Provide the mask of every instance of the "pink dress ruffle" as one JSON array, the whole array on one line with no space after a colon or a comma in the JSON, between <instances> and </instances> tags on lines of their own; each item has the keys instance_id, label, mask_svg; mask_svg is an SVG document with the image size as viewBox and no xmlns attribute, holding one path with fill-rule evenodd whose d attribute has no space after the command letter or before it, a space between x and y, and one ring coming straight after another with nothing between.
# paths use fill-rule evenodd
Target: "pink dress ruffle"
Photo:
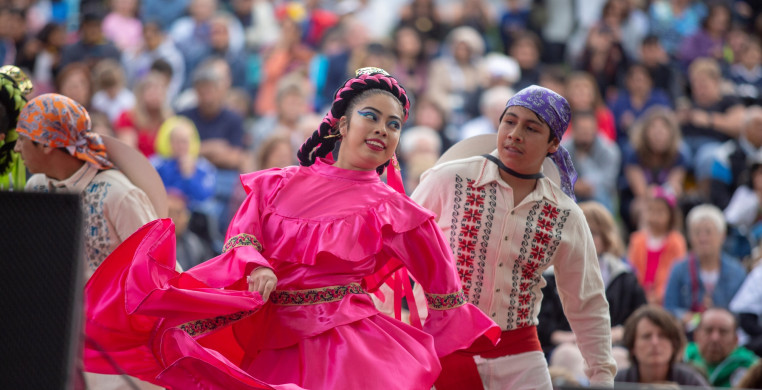
<instances>
[{"instance_id":1,"label":"pink dress ruffle","mask_svg":"<svg viewBox=\"0 0 762 390\"><path fill-rule=\"evenodd\" d=\"M107 355L128 374L173 389L298 389L386 389L391 388L430 389L441 369L438 358L467 347L483 335L496 343L500 328L470 303L431 311L422 331L380 314L367 294L348 294L338 301L292 306L263 303L258 293L248 293L245 278L256 266L271 266L278 278L277 290L303 290L360 283L370 290L398 267L404 265L428 293L454 297L461 288L450 251L430 213L382 183L374 172L353 171L336 168L323 160L311 166L269 170L241 176L248 195L229 228L228 243L235 243L225 253L181 274L174 270L175 248L174 227L169 219L150 222L123 243L98 269L86 286L87 334L85 361L87 371L117 374ZM260 248L239 237L256 237Z\"/></svg>"}]
</instances>

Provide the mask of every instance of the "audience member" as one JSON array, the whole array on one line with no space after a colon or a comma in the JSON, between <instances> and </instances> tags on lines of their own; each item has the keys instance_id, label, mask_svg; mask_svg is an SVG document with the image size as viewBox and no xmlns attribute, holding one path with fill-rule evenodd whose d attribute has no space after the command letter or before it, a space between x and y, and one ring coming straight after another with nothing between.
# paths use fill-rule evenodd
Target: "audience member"
<instances>
[{"instance_id":1,"label":"audience member","mask_svg":"<svg viewBox=\"0 0 762 390\"><path fill-rule=\"evenodd\" d=\"M561 143L568 151L578 175L574 190L575 195L578 201L594 200L602 204L613 213L617 198L617 179L620 168L621 155L618 146L598 133L597 120L593 112L586 111L573 112L572 121L575 130L571 138Z\"/></svg>"},{"instance_id":2,"label":"audience member","mask_svg":"<svg viewBox=\"0 0 762 390\"><path fill-rule=\"evenodd\" d=\"M502 3L505 3L503 11L500 17L498 27L500 30L500 39L506 52L513 44L516 36L527 30L529 26L530 19L531 4L527 1L515 0L507 0Z\"/></svg>"},{"instance_id":3,"label":"audience member","mask_svg":"<svg viewBox=\"0 0 762 390\"><path fill-rule=\"evenodd\" d=\"M686 253L686 244L684 236L680 231L681 221L681 215L674 196L660 187L651 187L650 194L644 201L640 213L639 229L630 235L629 244L629 260L636 272L640 284L644 287L649 303L662 305L670 271L675 263L683 258Z\"/></svg>"},{"instance_id":4,"label":"audience member","mask_svg":"<svg viewBox=\"0 0 762 390\"><path fill-rule=\"evenodd\" d=\"M705 204L694 207L686 217L687 236L692 247L687 257L673 267L667 285L664 298L664 307L679 319L687 332L692 332L698 324L700 313L711 307L727 308L746 277L746 271L736 259L731 258L722 252L722 247L726 234L726 222L722 213L716 206Z\"/></svg>"},{"instance_id":5,"label":"audience member","mask_svg":"<svg viewBox=\"0 0 762 390\"><path fill-rule=\"evenodd\" d=\"M725 44L725 35L729 28L731 20L731 10L726 4L716 3L709 6L706 15L701 23L701 28L689 36L685 37L680 44L677 54L677 57L681 62L682 67L686 70L695 59L705 57L712 58L720 62L723 58L723 52Z\"/></svg>"},{"instance_id":6,"label":"audience member","mask_svg":"<svg viewBox=\"0 0 762 390\"><path fill-rule=\"evenodd\" d=\"M133 109L135 102L135 95L126 87L124 71L119 62L111 59L104 59L97 63L93 71L94 76L95 92L92 98L91 105L94 110L100 111L106 114L111 122L115 122L122 112Z\"/></svg>"},{"instance_id":7,"label":"audience member","mask_svg":"<svg viewBox=\"0 0 762 390\"><path fill-rule=\"evenodd\" d=\"M195 125L189 119L182 117L170 117L162 124L156 136L155 145L156 154L151 161L159 174L165 186L174 188L180 191L186 200L187 206L194 211L214 194L216 169L207 161L203 157L199 157L200 141Z\"/></svg>"},{"instance_id":8,"label":"audience member","mask_svg":"<svg viewBox=\"0 0 762 390\"><path fill-rule=\"evenodd\" d=\"M756 160L742 176L746 177L747 182L738 187L725 210L724 214L729 225L729 235L727 244L732 244L729 253L741 258L751 254L751 248L758 246L762 238L762 187L762 161Z\"/></svg>"},{"instance_id":9,"label":"audience member","mask_svg":"<svg viewBox=\"0 0 762 390\"><path fill-rule=\"evenodd\" d=\"M403 175L407 175L406 168L408 163L414 160L417 156L426 155L434 158L435 162L442 153L442 145L441 140L436 131L426 126L415 126L404 131L401 135L399 145L399 155L398 157L403 168L402 171Z\"/></svg>"},{"instance_id":10,"label":"audience member","mask_svg":"<svg viewBox=\"0 0 762 390\"><path fill-rule=\"evenodd\" d=\"M210 46L211 21L218 9L218 0L191 0L188 10L189 15L174 21L169 31L169 36L184 56L186 61L186 77L196 70L189 65L201 63L198 59L206 53ZM237 20L231 20L229 26L230 47L237 51L242 50L244 46L244 34L243 29ZM190 80L186 80L185 86L190 85Z\"/></svg>"},{"instance_id":11,"label":"audience member","mask_svg":"<svg viewBox=\"0 0 762 390\"><path fill-rule=\"evenodd\" d=\"M309 64L314 54L313 50L300 40L303 33L301 25L289 17L284 16L280 23L280 33L278 41L262 53L262 79L256 96L255 109L256 114L262 116L274 113L276 109L275 104L275 98L277 94L277 87L284 76L292 72L301 72L306 74ZM327 86L329 90L340 86L338 84ZM346 79L342 76L341 80Z\"/></svg>"},{"instance_id":12,"label":"audience member","mask_svg":"<svg viewBox=\"0 0 762 390\"><path fill-rule=\"evenodd\" d=\"M633 63L628 68L625 79L624 88L620 89L616 99L610 106L616 122L617 133L616 138L621 146L629 139L629 135L633 124L651 107L658 106L672 107L672 103L666 93L654 86L649 70L642 63Z\"/></svg>"},{"instance_id":13,"label":"audience member","mask_svg":"<svg viewBox=\"0 0 762 390\"><path fill-rule=\"evenodd\" d=\"M704 199L708 199L709 193L709 180L712 157L722 142L738 137L743 123L744 108L739 99L733 96L724 95L721 88L722 78L719 65L716 60L709 58L701 58L693 61L688 71L691 92L689 100L677 105L678 120L681 125L683 137L691 152L691 169L697 181L699 194Z\"/></svg>"},{"instance_id":14,"label":"audience member","mask_svg":"<svg viewBox=\"0 0 762 390\"><path fill-rule=\"evenodd\" d=\"M448 118L450 123L459 128L470 119L478 115L477 98L483 87L482 83L484 71L482 57L485 50L485 43L477 31L469 27L458 27L449 34L447 40L447 48L442 56L432 61L429 76L427 94L430 98L434 99L451 114Z\"/></svg>"},{"instance_id":15,"label":"audience member","mask_svg":"<svg viewBox=\"0 0 762 390\"><path fill-rule=\"evenodd\" d=\"M63 25L49 22L37 33L37 39L41 46L34 63L33 70L33 79L36 93L49 93L54 91L55 81L54 70L60 69L60 62L63 49L66 44L66 30Z\"/></svg>"},{"instance_id":16,"label":"audience member","mask_svg":"<svg viewBox=\"0 0 762 390\"><path fill-rule=\"evenodd\" d=\"M335 92L352 72L349 64L364 54L365 49L370 42L368 31L369 27L356 18L351 16L343 18L339 24L333 30L328 32L322 49L322 53L315 56L323 63L322 68L316 75L317 96L315 107L322 108L331 103Z\"/></svg>"},{"instance_id":17,"label":"audience member","mask_svg":"<svg viewBox=\"0 0 762 390\"><path fill-rule=\"evenodd\" d=\"M687 157L682 147L680 128L674 114L670 109L662 107L653 107L634 125L629 138L629 143L623 150L623 174L620 178L620 214L628 230L637 228L639 211L651 187L658 186L663 188L665 192L673 194L678 201L682 197L687 167Z\"/></svg>"},{"instance_id":18,"label":"audience member","mask_svg":"<svg viewBox=\"0 0 762 390\"><path fill-rule=\"evenodd\" d=\"M169 83L167 94L168 99L174 99L180 92L185 80L186 71L185 62L183 55L167 35L158 22L152 22L150 21L143 24L143 44L134 50L126 51L123 56L123 64L130 85L133 86L149 72L152 66L156 61L161 59L170 65L172 71L171 80Z\"/></svg>"},{"instance_id":19,"label":"audience member","mask_svg":"<svg viewBox=\"0 0 762 390\"><path fill-rule=\"evenodd\" d=\"M680 362L686 342L686 337L679 324L670 313L656 305L646 305L635 311L627 320L624 326L624 345L629 351L631 366L626 369L618 371L614 382L623 382L649 384L672 384L694 386L707 389L711 388L705 378L693 368Z\"/></svg>"},{"instance_id":20,"label":"audience member","mask_svg":"<svg viewBox=\"0 0 762 390\"><path fill-rule=\"evenodd\" d=\"M640 52L640 61L649 71L654 86L661 88L669 95L671 102L675 103L683 94L685 79L672 65L669 56L661 44L659 38L655 35L647 35L641 43Z\"/></svg>"},{"instance_id":21,"label":"audience member","mask_svg":"<svg viewBox=\"0 0 762 390\"><path fill-rule=\"evenodd\" d=\"M413 121L412 126L425 126L437 131L442 143L442 152L448 149L453 145L457 135L457 129L449 122L449 111L439 104L437 100L432 99L427 96L423 96L413 105L411 116Z\"/></svg>"},{"instance_id":22,"label":"audience member","mask_svg":"<svg viewBox=\"0 0 762 390\"><path fill-rule=\"evenodd\" d=\"M424 38L424 45L428 56L432 56L436 54L440 51L440 46L445 37L447 30L447 26L443 21L439 11L435 6L435 2L430 0L412 0L400 9L399 14L399 20L401 24L413 26Z\"/></svg>"},{"instance_id":23,"label":"audience member","mask_svg":"<svg viewBox=\"0 0 762 390\"><path fill-rule=\"evenodd\" d=\"M230 33L231 28L234 19L227 13L220 13L209 19L209 44L205 48L208 50L199 52L198 57L186 62L187 69L194 70L204 59L212 57L218 57L224 59L229 65L231 74L232 86L237 87L244 88L249 85L247 78L247 61L246 54L242 47L237 48L232 45Z\"/></svg>"},{"instance_id":24,"label":"audience member","mask_svg":"<svg viewBox=\"0 0 762 390\"><path fill-rule=\"evenodd\" d=\"M545 42L543 46L543 53L542 58L545 63L555 66L564 63L567 57L566 53L569 39L574 31L577 21L575 20L574 9L576 3L563 0L547 0L543 3L546 16L542 28L542 36ZM510 45L504 45L504 47L510 47Z\"/></svg>"},{"instance_id":25,"label":"audience member","mask_svg":"<svg viewBox=\"0 0 762 390\"><path fill-rule=\"evenodd\" d=\"M155 151L154 146L157 133L162 123L172 115L172 111L167 102L166 95L167 81L156 72L151 72L142 78L135 87L135 105L132 109L122 112L114 123L115 131L118 138L129 145L138 149L147 157L151 157Z\"/></svg>"},{"instance_id":26,"label":"audience member","mask_svg":"<svg viewBox=\"0 0 762 390\"><path fill-rule=\"evenodd\" d=\"M509 48L508 55L516 60L519 65L521 74L520 78L513 87L516 91L527 87L531 85L539 84L539 79L543 69L541 62L542 43L539 37L534 33L530 31L524 31L515 35L512 43Z\"/></svg>"},{"instance_id":27,"label":"audience member","mask_svg":"<svg viewBox=\"0 0 762 390\"><path fill-rule=\"evenodd\" d=\"M595 80L592 75L586 72L575 72L568 76L566 80L566 84L565 93L574 112L585 111L589 111L594 113L597 119L597 125L598 131L602 136L611 141L617 141L617 135L615 119L612 112L606 105L600 93ZM570 138L573 133L573 123L567 131L565 137Z\"/></svg>"},{"instance_id":28,"label":"audience member","mask_svg":"<svg viewBox=\"0 0 762 390\"><path fill-rule=\"evenodd\" d=\"M257 148L256 159L256 170L261 170L273 168L283 168L295 164L295 150L293 147L293 140L285 134L274 134L265 139Z\"/></svg>"},{"instance_id":29,"label":"audience member","mask_svg":"<svg viewBox=\"0 0 762 390\"><path fill-rule=\"evenodd\" d=\"M712 386L719 387L736 387L749 368L760 359L751 351L738 345L737 323L735 316L726 309L720 308L710 308L703 313L694 334L694 341L687 344L684 358L687 363L692 365L705 375Z\"/></svg>"},{"instance_id":30,"label":"audience member","mask_svg":"<svg viewBox=\"0 0 762 390\"><path fill-rule=\"evenodd\" d=\"M276 110L273 114L264 116L257 120L247 133L252 141L244 143L249 150L256 150L262 142L274 134L283 134L290 138L295 151L303 142L306 137L298 132L299 121L306 115L311 112L310 101L311 90L307 79L298 74L292 74L280 80L275 103Z\"/></svg>"},{"instance_id":31,"label":"audience member","mask_svg":"<svg viewBox=\"0 0 762 390\"><path fill-rule=\"evenodd\" d=\"M189 269L213 257L214 254L208 244L202 240L199 236L189 229L189 223L191 219L191 214L187 204L187 200L182 191L168 186L167 193L168 216L173 220L175 226L176 246L176 252L175 256L180 267L184 270Z\"/></svg>"},{"instance_id":32,"label":"audience member","mask_svg":"<svg viewBox=\"0 0 762 390\"><path fill-rule=\"evenodd\" d=\"M683 39L698 31L702 18L706 15L707 11L705 4L702 2L691 0L656 0L651 2L649 9L649 13L650 29L652 33L659 37L661 44L669 55L672 57L676 56Z\"/></svg>"},{"instance_id":33,"label":"audience member","mask_svg":"<svg viewBox=\"0 0 762 390\"><path fill-rule=\"evenodd\" d=\"M90 76L90 68L83 63L74 62L62 68L56 77L56 89L59 93L72 99L86 108L90 106L93 90L92 82Z\"/></svg>"},{"instance_id":34,"label":"audience member","mask_svg":"<svg viewBox=\"0 0 762 390\"><path fill-rule=\"evenodd\" d=\"M452 21L453 25L470 27L474 29L485 39L495 26L495 19L491 12L491 5L489 0L464 0L455 7L454 14ZM501 27L501 33L503 32Z\"/></svg>"},{"instance_id":35,"label":"audience member","mask_svg":"<svg viewBox=\"0 0 762 390\"><path fill-rule=\"evenodd\" d=\"M591 74L595 80L599 93L605 100L609 100L616 95L619 80L622 76L622 71L627 68L628 61L621 43L620 32L613 29L604 23L592 26L588 32L583 52L578 62L578 68Z\"/></svg>"},{"instance_id":36,"label":"audience member","mask_svg":"<svg viewBox=\"0 0 762 390\"><path fill-rule=\"evenodd\" d=\"M105 16L98 3L91 3L81 11L81 20L79 32L79 40L72 44L64 47L59 65L59 70L74 62L83 62L91 68L99 59L109 58L117 61L120 60L121 54L118 48L105 37L102 28L102 23Z\"/></svg>"},{"instance_id":37,"label":"audience member","mask_svg":"<svg viewBox=\"0 0 762 390\"><path fill-rule=\"evenodd\" d=\"M137 17L139 4L137 0L110 0L110 11L105 17L102 24L103 33L104 37L113 42L120 51L126 52L138 49L141 45L143 40L142 33L143 26L141 21Z\"/></svg>"},{"instance_id":38,"label":"audience member","mask_svg":"<svg viewBox=\"0 0 762 390\"><path fill-rule=\"evenodd\" d=\"M493 88L499 86L507 87L512 89L512 86L518 82L521 76L521 70L516 60L506 55L496 52L492 52L485 55L484 60L485 76L486 80L483 84L488 88Z\"/></svg>"},{"instance_id":39,"label":"audience member","mask_svg":"<svg viewBox=\"0 0 762 390\"><path fill-rule=\"evenodd\" d=\"M504 86L493 86L482 93L479 104L480 116L472 119L463 124L459 132L459 138L460 140L483 134L496 134L500 116L504 110L505 102L509 100L515 93L511 88Z\"/></svg>"},{"instance_id":40,"label":"audience member","mask_svg":"<svg viewBox=\"0 0 762 390\"><path fill-rule=\"evenodd\" d=\"M425 93L427 87L429 67L429 58L425 50L424 39L420 32L413 27L408 25L399 25L395 31L393 37L393 44L392 48L396 58L396 62L395 66L391 68L396 77L406 88L406 90L414 96L420 96Z\"/></svg>"},{"instance_id":41,"label":"audience member","mask_svg":"<svg viewBox=\"0 0 762 390\"><path fill-rule=\"evenodd\" d=\"M727 207L737 189L745 183L749 183L748 170L754 162L760 161L762 157L762 107L752 107L747 110L742 128L738 138L727 141L718 149L712 159L711 172L710 199L711 203L723 209Z\"/></svg>"},{"instance_id":42,"label":"audience member","mask_svg":"<svg viewBox=\"0 0 762 390\"><path fill-rule=\"evenodd\" d=\"M733 83L736 95L748 106L753 104L757 105L762 104L762 43L759 38L752 38L747 40L744 44L743 50L739 54L738 61L730 66L728 77L729 81Z\"/></svg>"},{"instance_id":43,"label":"audience member","mask_svg":"<svg viewBox=\"0 0 762 390\"><path fill-rule=\"evenodd\" d=\"M200 154L219 169L237 170L241 162L243 134L243 122L240 116L225 107L225 97L229 89L222 77L212 66L206 66L197 70L194 76L194 85L198 98L198 106L179 113L192 120L198 129L201 140Z\"/></svg>"}]
</instances>

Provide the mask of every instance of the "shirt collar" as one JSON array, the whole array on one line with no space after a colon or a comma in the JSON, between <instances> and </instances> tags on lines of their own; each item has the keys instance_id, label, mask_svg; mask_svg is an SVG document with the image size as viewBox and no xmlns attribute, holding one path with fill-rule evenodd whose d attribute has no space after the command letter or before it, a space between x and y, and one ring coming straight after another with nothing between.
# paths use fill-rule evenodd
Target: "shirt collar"
<instances>
[{"instance_id":1,"label":"shirt collar","mask_svg":"<svg viewBox=\"0 0 762 390\"><path fill-rule=\"evenodd\" d=\"M480 187L495 182L503 187L510 188L510 186L500 177L498 165L484 158L479 169L479 174L474 184L475 187ZM538 180L535 190L530 193L526 200L532 200L544 198L556 205L558 204L558 191L561 191L559 187L554 185L547 177ZM496 148L490 154L499 158Z\"/></svg>"},{"instance_id":2,"label":"shirt collar","mask_svg":"<svg viewBox=\"0 0 762 390\"><path fill-rule=\"evenodd\" d=\"M48 177L48 185L53 192L62 191L74 193L79 193L85 190L86 187L92 180L98 172L99 169L88 163L86 163L72 175L70 177L63 180L58 180Z\"/></svg>"}]
</instances>

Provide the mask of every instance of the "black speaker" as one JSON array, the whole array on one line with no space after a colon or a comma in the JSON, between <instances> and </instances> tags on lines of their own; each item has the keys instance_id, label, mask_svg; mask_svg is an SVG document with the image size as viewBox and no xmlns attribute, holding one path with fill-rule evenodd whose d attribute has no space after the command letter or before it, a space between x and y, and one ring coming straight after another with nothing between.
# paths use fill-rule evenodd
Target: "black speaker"
<instances>
[{"instance_id":1,"label":"black speaker","mask_svg":"<svg viewBox=\"0 0 762 390\"><path fill-rule=\"evenodd\" d=\"M82 214L79 195L14 192L0 192L0 287L3 303L0 343L3 353L3 362L0 366L0 387L7 389L72 389L79 380L79 368L81 345L83 275L82 252Z\"/></svg>"}]
</instances>

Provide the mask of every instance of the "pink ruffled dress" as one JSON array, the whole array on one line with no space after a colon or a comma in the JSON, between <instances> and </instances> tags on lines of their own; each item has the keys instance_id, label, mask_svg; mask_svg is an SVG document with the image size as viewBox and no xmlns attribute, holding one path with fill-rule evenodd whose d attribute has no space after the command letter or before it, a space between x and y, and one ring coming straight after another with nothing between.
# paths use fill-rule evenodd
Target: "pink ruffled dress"
<instances>
[{"instance_id":1,"label":"pink ruffled dress","mask_svg":"<svg viewBox=\"0 0 762 390\"><path fill-rule=\"evenodd\" d=\"M248 196L230 225L223 254L181 274L174 270L174 228L170 220L158 220L144 226L120 246L98 269L85 288L87 314L85 360L86 371L117 374L116 363L128 374L173 389L389 389L393 388L430 389L441 369L438 358L467 347L484 334L495 344L501 330L476 307L466 303L449 247L435 223L432 214L382 183L375 171L353 171L335 167L323 159L311 166L266 170L241 176ZM427 292L429 314L422 331L379 313L367 293L403 264ZM259 294L247 291L246 276L257 266L272 267L279 280L269 301L263 303Z\"/></svg>"}]
</instances>

